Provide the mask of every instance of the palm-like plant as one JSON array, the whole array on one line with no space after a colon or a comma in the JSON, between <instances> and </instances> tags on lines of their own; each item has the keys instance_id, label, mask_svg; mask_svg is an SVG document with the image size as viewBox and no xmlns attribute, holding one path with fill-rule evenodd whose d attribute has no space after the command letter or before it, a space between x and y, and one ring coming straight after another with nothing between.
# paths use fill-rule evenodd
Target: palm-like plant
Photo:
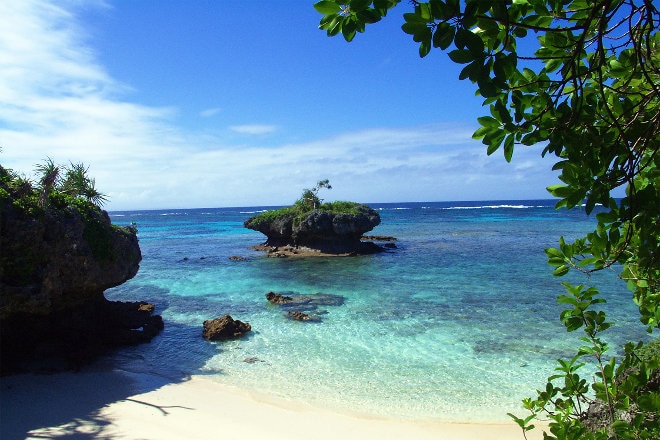
<instances>
[{"instance_id":1,"label":"palm-like plant","mask_svg":"<svg viewBox=\"0 0 660 440\"><path fill-rule=\"evenodd\" d=\"M65 177L60 189L64 193L73 197L83 197L88 201L100 207L107 201L107 196L99 191L95 188L95 179L88 177L88 168L82 163L72 163L66 169Z\"/></svg>"},{"instance_id":2,"label":"palm-like plant","mask_svg":"<svg viewBox=\"0 0 660 440\"><path fill-rule=\"evenodd\" d=\"M82 195L90 202L94 204L99 207L103 206L107 201L108 199L106 195L98 191L95 187L95 180L96 179L92 178L87 180L87 185L83 194Z\"/></svg>"},{"instance_id":3,"label":"palm-like plant","mask_svg":"<svg viewBox=\"0 0 660 440\"><path fill-rule=\"evenodd\" d=\"M47 158L44 164L40 164L36 165L36 171L40 176L38 181L39 197L39 204L44 208L48 203L48 196L51 191L55 189L59 178L60 169L55 164L51 158Z\"/></svg>"}]
</instances>

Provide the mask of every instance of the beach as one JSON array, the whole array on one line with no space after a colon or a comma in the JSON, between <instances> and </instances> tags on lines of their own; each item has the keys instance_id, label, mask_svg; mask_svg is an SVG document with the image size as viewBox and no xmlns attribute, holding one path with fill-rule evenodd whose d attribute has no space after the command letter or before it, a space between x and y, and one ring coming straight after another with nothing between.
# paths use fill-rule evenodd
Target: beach
<instances>
[{"instance_id":1,"label":"beach","mask_svg":"<svg viewBox=\"0 0 660 440\"><path fill-rule=\"evenodd\" d=\"M218 437L248 439L308 439L435 439L462 440L475 439L506 440L523 438L520 429L513 423L503 424L440 423L430 421L372 417L329 411L304 402L284 400L226 385L202 376L193 376L184 381L173 382L166 378L144 373L133 373L109 369L92 369L74 373L67 372L41 375L18 375L1 378L0 436L3 440L55 438L78 439L207 439ZM542 438L542 431L535 430L528 434L529 439Z\"/></svg>"},{"instance_id":2,"label":"beach","mask_svg":"<svg viewBox=\"0 0 660 440\"><path fill-rule=\"evenodd\" d=\"M377 205L383 220L377 234L397 237L396 248L375 255L341 258L268 258L250 247L264 238L242 226L245 218L263 209L259 207L111 213L114 224L137 224L143 259L136 277L104 293L109 301L148 301L165 322L165 329L148 344L124 347L76 373L0 377L0 439L44 438L89 439L204 439L208 438L275 439L523 439L522 431L506 414L526 415L520 400L534 395L552 373L557 359L572 356L577 336L566 333L558 321L557 294L564 291L548 269L543 247L552 246L558 236L580 236L590 225L580 214L557 213L550 202L532 201L522 205L483 203L410 203ZM636 339L640 331L629 295L622 295L607 277L600 283L609 315L619 324L610 344ZM251 325L252 331L241 339L211 343L202 337L203 321L227 314ZM318 318L314 323L290 320L287 308L269 303L267 292L306 299L305 312ZM543 438L538 428L527 435L529 440ZM612 274L593 275L591 282Z\"/></svg>"}]
</instances>

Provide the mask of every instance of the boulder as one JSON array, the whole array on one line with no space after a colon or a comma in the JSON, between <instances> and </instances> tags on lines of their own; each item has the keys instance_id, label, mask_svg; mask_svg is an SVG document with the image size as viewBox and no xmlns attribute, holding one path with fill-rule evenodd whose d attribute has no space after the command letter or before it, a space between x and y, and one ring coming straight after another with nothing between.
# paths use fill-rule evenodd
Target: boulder
<instances>
[{"instance_id":1,"label":"boulder","mask_svg":"<svg viewBox=\"0 0 660 440\"><path fill-rule=\"evenodd\" d=\"M222 317L204 321L203 326L203 337L208 340L213 341L234 339L239 338L251 331L251 325L238 320L234 320L230 315L224 315Z\"/></svg>"}]
</instances>

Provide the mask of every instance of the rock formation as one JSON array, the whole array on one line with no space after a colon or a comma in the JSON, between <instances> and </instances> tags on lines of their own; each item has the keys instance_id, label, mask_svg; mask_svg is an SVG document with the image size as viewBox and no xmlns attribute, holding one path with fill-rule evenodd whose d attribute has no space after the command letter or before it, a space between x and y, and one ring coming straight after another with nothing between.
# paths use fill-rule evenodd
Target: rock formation
<instances>
[{"instance_id":1,"label":"rock formation","mask_svg":"<svg viewBox=\"0 0 660 440\"><path fill-rule=\"evenodd\" d=\"M276 293L271 291L266 294L266 298L271 304L276 305L281 305L289 303L295 300L292 297L283 295L279 293Z\"/></svg>"},{"instance_id":2,"label":"rock formation","mask_svg":"<svg viewBox=\"0 0 660 440\"><path fill-rule=\"evenodd\" d=\"M225 315L221 317L211 320L204 321L203 326L203 337L208 340L213 341L219 341L239 338L251 331L251 325L238 320L234 320L230 315Z\"/></svg>"},{"instance_id":3,"label":"rock formation","mask_svg":"<svg viewBox=\"0 0 660 440\"><path fill-rule=\"evenodd\" d=\"M82 362L110 346L148 341L162 329L162 319L158 316L152 316L153 306L142 302L130 303L108 302L102 293L107 289L121 284L135 276L139 268L141 254L135 229L118 227L111 224L108 214L90 203L80 203L42 208L20 205L24 201L0 182L0 347L2 358L2 374L27 368L32 360L52 357L62 361L68 366Z\"/></svg>"},{"instance_id":4,"label":"rock formation","mask_svg":"<svg viewBox=\"0 0 660 440\"><path fill-rule=\"evenodd\" d=\"M344 304L345 298L340 295L322 293L318 293L306 295L295 295L289 296L274 292L267 292L266 299L273 305L278 306L286 311L285 316L292 320L307 322L322 322L321 316L328 312L319 308L321 306L340 306Z\"/></svg>"},{"instance_id":5,"label":"rock formation","mask_svg":"<svg viewBox=\"0 0 660 440\"><path fill-rule=\"evenodd\" d=\"M328 212L317 209L311 211L303 215L285 211L282 215L268 217L256 216L245 221L244 226L262 233L267 236L267 240L260 248L264 250L270 250L273 256L283 256L298 255L302 256L313 255L316 250L318 255L364 254L382 251L383 248L371 242L361 242L361 236L381 223L379 213L366 205L355 204L350 212ZM304 252L301 248L309 249L313 252Z\"/></svg>"},{"instance_id":6,"label":"rock formation","mask_svg":"<svg viewBox=\"0 0 660 440\"><path fill-rule=\"evenodd\" d=\"M286 315L289 319L298 321L313 322L321 322L321 318L317 316L312 315L299 311L289 311Z\"/></svg>"}]
</instances>

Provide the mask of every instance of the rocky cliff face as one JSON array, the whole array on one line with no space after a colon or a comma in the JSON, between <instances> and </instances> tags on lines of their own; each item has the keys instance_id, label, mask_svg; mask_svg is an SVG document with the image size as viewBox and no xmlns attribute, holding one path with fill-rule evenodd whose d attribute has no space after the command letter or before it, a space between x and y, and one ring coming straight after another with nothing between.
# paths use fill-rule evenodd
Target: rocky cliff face
<instances>
[{"instance_id":1,"label":"rocky cliff face","mask_svg":"<svg viewBox=\"0 0 660 440\"><path fill-rule=\"evenodd\" d=\"M14 199L5 192L0 199L0 348L2 356L2 372L6 373L18 369L33 358L53 355L66 360L88 356L91 346L95 352L105 346L148 340L162 328L162 320L152 315L153 308L143 303L113 303L106 300L103 293L106 289L119 285L135 276L139 268L141 254L135 229L112 226L107 213L90 205L82 206L67 206L60 209L48 208L35 213L15 205Z\"/></svg>"},{"instance_id":2,"label":"rocky cliff face","mask_svg":"<svg viewBox=\"0 0 660 440\"><path fill-rule=\"evenodd\" d=\"M370 231L380 223L380 217L377 211L365 205L358 205L353 213L337 213L314 210L303 216L297 216L290 214L275 217L266 222L255 216L243 222L245 227L258 231L267 236L266 246L302 246L330 254L351 253L365 253L376 252L383 249L371 243L360 242L363 233Z\"/></svg>"}]
</instances>

